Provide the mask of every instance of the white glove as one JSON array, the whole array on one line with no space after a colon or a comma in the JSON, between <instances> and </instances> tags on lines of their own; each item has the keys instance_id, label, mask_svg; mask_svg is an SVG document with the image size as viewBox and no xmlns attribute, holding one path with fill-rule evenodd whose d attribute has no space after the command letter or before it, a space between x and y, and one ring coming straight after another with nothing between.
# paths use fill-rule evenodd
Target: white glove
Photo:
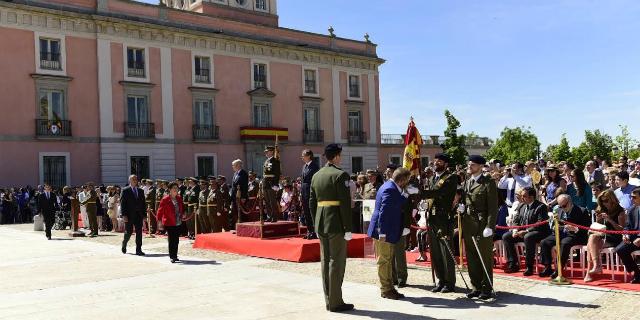
<instances>
[{"instance_id":1,"label":"white glove","mask_svg":"<svg viewBox=\"0 0 640 320\"><path fill-rule=\"evenodd\" d=\"M405 236L409 234L410 233L410 229L408 228L404 228L402 234L402 236Z\"/></svg>"},{"instance_id":2,"label":"white glove","mask_svg":"<svg viewBox=\"0 0 640 320\"><path fill-rule=\"evenodd\" d=\"M413 186L409 186L406 188L406 192L411 195L413 194L417 194L419 193L419 189Z\"/></svg>"},{"instance_id":3,"label":"white glove","mask_svg":"<svg viewBox=\"0 0 640 320\"><path fill-rule=\"evenodd\" d=\"M463 204L459 204L457 208L457 213L462 214L465 212L465 205Z\"/></svg>"},{"instance_id":4,"label":"white glove","mask_svg":"<svg viewBox=\"0 0 640 320\"><path fill-rule=\"evenodd\" d=\"M272 186L272 190L276 191L276 192L280 190L280 187L278 186Z\"/></svg>"},{"instance_id":5,"label":"white glove","mask_svg":"<svg viewBox=\"0 0 640 320\"><path fill-rule=\"evenodd\" d=\"M352 234L351 232L347 232L344 234L344 238L346 241L350 241L352 238Z\"/></svg>"},{"instance_id":6,"label":"white glove","mask_svg":"<svg viewBox=\"0 0 640 320\"><path fill-rule=\"evenodd\" d=\"M493 230L490 228L485 228L483 232L483 237L488 238L486 237L491 237L493 234Z\"/></svg>"},{"instance_id":7,"label":"white glove","mask_svg":"<svg viewBox=\"0 0 640 320\"><path fill-rule=\"evenodd\" d=\"M218 211L217 216L220 217L221 215L220 211L219 213Z\"/></svg>"}]
</instances>

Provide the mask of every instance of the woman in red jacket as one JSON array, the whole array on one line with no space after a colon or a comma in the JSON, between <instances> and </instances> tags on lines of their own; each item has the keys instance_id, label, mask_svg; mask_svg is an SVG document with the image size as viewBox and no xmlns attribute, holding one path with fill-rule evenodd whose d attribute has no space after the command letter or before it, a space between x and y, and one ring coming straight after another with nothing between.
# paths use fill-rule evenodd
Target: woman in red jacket
<instances>
[{"instance_id":1,"label":"woman in red jacket","mask_svg":"<svg viewBox=\"0 0 640 320\"><path fill-rule=\"evenodd\" d=\"M169 184L169 195L163 197L159 205L157 212L157 220L160 221L167 231L168 235L169 255L172 264L179 260L177 256L179 242L180 228L183 218L185 217L183 200L179 194L179 190L178 186L175 182Z\"/></svg>"}]
</instances>

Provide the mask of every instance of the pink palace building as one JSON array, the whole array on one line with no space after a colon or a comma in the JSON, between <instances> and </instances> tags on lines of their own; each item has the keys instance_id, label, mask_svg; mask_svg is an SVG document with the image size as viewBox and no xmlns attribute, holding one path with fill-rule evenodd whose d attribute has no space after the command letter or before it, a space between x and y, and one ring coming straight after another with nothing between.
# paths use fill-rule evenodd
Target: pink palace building
<instances>
[{"instance_id":1,"label":"pink palace building","mask_svg":"<svg viewBox=\"0 0 640 320\"><path fill-rule=\"evenodd\" d=\"M331 28L326 36L279 27L276 0L162 0L159 6L124 0L0 0L0 116L0 186L34 185L47 181L57 186L82 184L88 181L125 185L128 175L134 173L144 178L172 179L185 176L232 175L231 162L237 158L243 159L246 168L261 174L264 148L278 137L284 175L298 176L301 168L300 151L308 147L320 156L325 144L335 142L343 144L343 168L351 173L400 161L402 152L402 135L382 136L380 130L379 67L385 62L376 55L376 46L367 36L361 41L339 38ZM425 149L425 164L431 155L439 150L437 135Z\"/></svg>"}]
</instances>

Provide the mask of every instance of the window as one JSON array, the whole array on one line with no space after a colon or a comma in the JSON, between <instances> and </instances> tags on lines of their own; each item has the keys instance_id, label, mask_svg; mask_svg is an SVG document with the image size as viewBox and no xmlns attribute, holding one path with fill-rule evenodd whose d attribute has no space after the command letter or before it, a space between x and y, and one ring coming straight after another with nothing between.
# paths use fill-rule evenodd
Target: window
<instances>
[{"instance_id":1,"label":"window","mask_svg":"<svg viewBox=\"0 0 640 320\"><path fill-rule=\"evenodd\" d=\"M266 11L267 9L267 7L266 0L256 0L255 3L255 8L258 10Z\"/></svg>"},{"instance_id":2,"label":"window","mask_svg":"<svg viewBox=\"0 0 640 320\"><path fill-rule=\"evenodd\" d=\"M267 65L262 63L257 63L253 65L253 75L254 87L255 89L260 88L267 88Z\"/></svg>"},{"instance_id":3,"label":"window","mask_svg":"<svg viewBox=\"0 0 640 320\"><path fill-rule=\"evenodd\" d=\"M59 39L40 38L40 66L42 69L53 70L62 70L61 61L61 44Z\"/></svg>"},{"instance_id":4,"label":"window","mask_svg":"<svg viewBox=\"0 0 640 320\"><path fill-rule=\"evenodd\" d=\"M67 164L65 156L42 156L42 166L43 182L49 183L54 187L58 187L58 188L66 186L68 184L67 177Z\"/></svg>"},{"instance_id":5,"label":"window","mask_svg":"<svg viewBox=\"0 0 640 320\"><path fill-rule=\"evenodd\" d=\"M42 119L53 120L57 121L66 119L64 104L64 91L41 89L39 96L39 118Z\"/></svg>"},{"instance_id":6,"label":"window","mask_svg":"<svg viewBox=\"0 0 640 320\"><path fill-rule=\"evenodd\" d=\"M360 92L360 77L356 75L349 75L348 79L349 83L349 97L352 98L359 98L361 97Z\"/></svg>"},{"instance_id":7,"label":"window","mask_svg":"<svg viewBox=\"0 0 640 320\"><path fill-rule=\"evenodd\" d=\"M423 169L429 166L429 164L430 158L427 156L423 156L420 158L421 162L420 160L421 165L420 169L423 170L425 170Z\"/></svg>"},{"instance_id":8,"label":"window","mask_svg":"<svg viewBox=\"0 0 640 320\"><path fill-rule=\"evenodd\" d=\"M195 83L204 83L208 84L211 83L211 66L210 57L205 57L197 56L194 58L195 70L194 69L195 77Z\"/></svg>"},{"instance_id":9,"label":"window","mask_svg":"<svg viewBox=\"0 0 640 320\"><path fill-rule=\"evenodd\" d=\"M137 125L146 124L149 122L148 114L148 110L147 99L145 96L127 96L127 119L128 123Z\"/></svg>"},{"instance_id":10,"label":"window","mask_svg":"<svg viewBox=\"0 0 640 320\"><path fill-rule=\"evenodd\" d=\"M348 131L353 132L360 132L361 130L361 120L360 111L349 111L348 114Z\"/></svg>"},{"instance_id":11,"label":"window","mask_svg":"<svg viewBox=\"0 0 640 320\"><path fill-rule=\"evenodd\" d=\"M195 124L199 126L212 126L214 122L213 119L213 104L211 100L204 100L200 99L195 101Z\"/></svg>"},{"instance_id":12,"label":"window","mask_svg":"<svg viewBox=\"0 0 640 320\"><path fill-rule=\"evenodd\" d=\"M271 127L270 107L271 106L267 104L255 103L253 109L254 126L259 127Z\"/></svg>"},{"instance_id":13,"label":"window","mask_svg":"<svg viewBox=\"0 0 640 320\"><path fill-rule=\"evenodd\" d=\"M215 158L212 156L197 156L197 176L205 176L214 175L216 174L214 169L215 167Z\"/></svg>"},{"instance_id":14,"label":"window","mask_svg":"<svg viewBox=\"0 0 640 320\"><path fill-rule=\"evenodd\" d=\"M136 175L140 179L150 179L150 160L148 156L131 156L130 159L130 174Z\"/></svg>"},{"instance_id":15,"label":"window","mask_svg":"<svg viewBox=\"0 0 640 320\"><path fill-rule=\"evenodd\" d=\"M402 165L401 159L402 160L400 156L396 155L391 155L393 156L390 156L389 160L391 164L394 164L399 166Z\"/></svg>"},{"instance_id":16,"label":"window","mask_svg":"<svg viewBox=\"0 0 640 320\"><path fill-rule=\"evenodd\" d=\"M318 106L305 106L303 111L304 117L304 129L305 133L318 130L319 128Z\"/></svg>"},{"instance_id":17,"label":"window","mask_svg":"<svg viewBox=\"0 0 640 320\"><path fill-rule=\"evenodd\" d=\"M352 157L351 160L352 173L354 173L355 174L363 171L363 158L361 157Z\"/></svg>"},{"instance_id":18,"label":"window","mask_svg":"<svg viewBox=\"0 0 640 320\"><path fill-rule=\"evenodd\" d=\"M138 48L127 48L127 60L128 76L131 77L145 78L145 50Z\"/></svg>"},{"instance_id":19,"label":"window","mask_svg":"<svg viewBox=\"0 0 640 320\"><path fill-rule=\"evenodd\" d=\"M308 94L316 94L318 93L317 86L317 74L316 70L310 69L305 69L304 72L304 92Z\"/></svg>"}]
</instances>

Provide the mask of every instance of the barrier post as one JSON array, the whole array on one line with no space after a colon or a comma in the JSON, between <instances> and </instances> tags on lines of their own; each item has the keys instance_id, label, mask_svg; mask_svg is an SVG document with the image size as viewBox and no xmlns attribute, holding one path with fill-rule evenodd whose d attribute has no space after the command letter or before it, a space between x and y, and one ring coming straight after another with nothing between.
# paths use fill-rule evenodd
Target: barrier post
<instances>
[{"instance_id":1,"label":"barrier post","mask_svg":"<svg viewBox=\"0 0 640 320\"><path fill-rule=\"evenodd\" d=\"M561 254L560 235L559 230L559 216L557 210L554 210L553 215L555 227L554 229L555 233L556 243L556 248L557 272L558 274L556 278L549 280L549 283L553 285L571 285L572 281L563 277L562 271Z\"/></svg>"}]
</instances>

